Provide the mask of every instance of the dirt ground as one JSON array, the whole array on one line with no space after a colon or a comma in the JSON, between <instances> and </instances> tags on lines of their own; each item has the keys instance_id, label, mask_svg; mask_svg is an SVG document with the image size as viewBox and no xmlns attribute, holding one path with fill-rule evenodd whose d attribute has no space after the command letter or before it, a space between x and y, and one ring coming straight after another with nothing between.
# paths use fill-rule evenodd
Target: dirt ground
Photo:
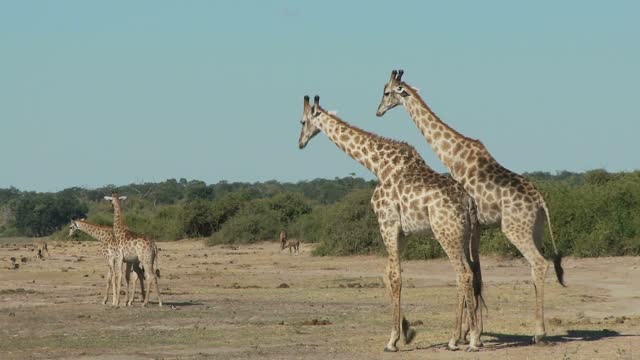
<instances>
[{"instance_id":1,"label":"dirt ground","mask_svg":"<svg viewBox=\"0 0 640 360\"><path fill-rule=\"evenodd\" d=\"M300 256L278 251L278 243L262 243L253 245L207 247L195 240L160 243L160 288L165 306L158 308L156 294L152 292L149 307L141 308L139 298L133 306L115 308L101 303L105 284L106 264L99 254L97 242L60 242L48 244L51 258L39 261L29 239L11 239L0 241L0 359L74 358L79 359L422 359L640 359L640 257L565 259L567 289L557 284L551 268L548 274L545 298L548 340L546 345L529 345L533 327L533 289L529 279L529 268L522 259L509 260L487 257L482 258L488 313L485 318L484 348L478 353L452 352L444 349L452 328L455 297L454 278L447 260L404 262L403 310L418 332L414 342L408 345L399 344L401 351L397 353L382 352L390 333L390 307L381 277L385 264L385 258L373 256L339 257L311 257L311 245L302 244Z\"/></svg>"}]
</instances>

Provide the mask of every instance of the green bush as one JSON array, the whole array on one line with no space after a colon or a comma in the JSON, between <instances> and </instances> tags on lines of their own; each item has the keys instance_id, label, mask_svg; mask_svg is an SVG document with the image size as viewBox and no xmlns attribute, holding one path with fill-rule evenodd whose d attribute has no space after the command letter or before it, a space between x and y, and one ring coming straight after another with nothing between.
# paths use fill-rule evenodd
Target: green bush
<instances>
[{"instance_id":1,"label":"green bush","mask_svg":"<svg viewBox=\"0 0 640 360\"><path fill-rule=\"evenodd\" d=\"M378 228L377 219L371 207L370 202L372 191L368 189L354 191L345 196L342 200L335 204L327 207L322 219L318 219L323 226L316 237L319 241L318 245L312 253L317 256L362 254L375 253L382 253L384 248Z\"/></svg>"},{"instance_id":2,"label":"green bush","mask_svg":"<svg viewBox=\"0 0 640 360\"><path fill-rule=\"evenodd\" d=\"M235 243L249 243L266 240L274 240L283 226L279 219L277 212L270 210L264 200L254 200L248 204L222 226L221 230L213 234L209 239L208 244Z\"/></svg>"}]
</instances>

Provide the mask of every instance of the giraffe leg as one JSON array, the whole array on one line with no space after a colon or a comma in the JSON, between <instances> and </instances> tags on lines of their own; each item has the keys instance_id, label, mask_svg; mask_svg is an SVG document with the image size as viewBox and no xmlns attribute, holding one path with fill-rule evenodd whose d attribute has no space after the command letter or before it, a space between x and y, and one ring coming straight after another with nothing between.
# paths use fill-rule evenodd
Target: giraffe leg
<instances>
[{"instance_id":1,"label":"giraffe leg","mask_svg":"<svg viewBox=\"0 0 640 360\"><path fill-rule=\"evenodd\" d=\"M472 209L472 213L470 219L470 236L467 246L464 248L470 250L464 254L471 269L473 278L472 282L473 286L473 295L476 305L475 310L469 306L469 303L466 304L465 309L462 326L462 340L466 342L466 338L469 331L473 329L473 325L472 320L469 316L469 311L474 311L478 337L475 342L478 347L483 347L480 337L483 331L483 320L482 309L484 305L484 301L482 297L482 289L483 285L481 272L479 250L480 230L475 211Z\"/></svg>"},{"instance_id":2,"label":"giraffe leg","mask_svg":"<svg viewBox=\"0 0 640 360\"><path fill-rule=\"evenodd\" d=\"M111 259L112 264L111 265L111 276L112 298L112 306L116 306L116 299L118 298L119 294L117 293L118 289L116 284L118 279L116 271L117 271L116 263L119 259L116 257Z\"/></svg>"},{"instance_id":3,"label":"giraffe leg","mask_svg":"<svg viewBox=\"0 0 640 360\"><path fill-rule=\"evenodd\" d=\"M392 306L392 323L393 325L389 341L384 350L387 352L394 352L398 351L396 344L402 334L406 344L411 342L415 335L415 331L411 329L408 321L401 315L401 291L402 287L400 258L399 256L400 226L399 222L388 222L378 221L381 225L381 232L388 254L388 259L385 276L385 284L391 298Z\"/></svg>"},{"instance_id":4,"label":"giraffe leg","mask_svg":"<svg viewBox=\"0 0 640 360\"><path fill-rule=\"evenodd\" d=\"M157 278L153 264L153 259L150 259L145 262L144 267L145 271L145 275L147 282L147 287L146 296L142 306L146 306L150 297L150 292L151 284L153 283L156 292L158 297L159 306L162 307L162 302L158 283Z\"/></svg>"},{"instance_id":5,"label":"giraffe leg","mask_svg":"<svg viewBox=\"0 0 640 360\"><path fill-rule=\"evenodd\" d=\"M536 302L535 307L535 331L532 339L534 343L541 343L546 333L544 322L544 284L548 267L548 263L539 251L538 246L542 239L542 228L544 222L539 213L530 218L503 219L503 231L507 237L520 251L531 266L531 273Z\"/></svg>"},{"instance_id":6,"label":"giraffe leg","mask_svg":"<svg viewBox=\"0 0 640 360\"><path fill-rule=\"evenodd\" d=\"M126 287L125 288L125 306L126 306L130 305L130 295L129 290L130 292L130 286L131 274L132 264L126 261L125 266L125 272L124 274ZM131 296L131 301L133 300L133 296Z\"/></svg>"},{"instance_id":7,"label":"giraffe leg","mask_svg":"<svg viewBox=\"0 0 640 360\"><path fill-rule=\"evenodd\" d=\"M133 302L135 293L136 281L140 282L142 300L144 301L145 297L144 280L144 273L142 269L140 268L139 263L135 263L133 266L133 272L134 270L133 279L133 293L132 297L131 302Z\"/></svg>"},{"instance_id":8,"label":"giraffe leg","mask_svg":"<svg viewBox=\"0 0 640 360\"><path fill-rule=\"evenodd\" d=\"M114 284L114 293L113 306L119 306L120 300L120 295L122 280L122 265L123 261L121 256L117 258L116 257L115 263L114 278L116 278L116 280Z\"/></svg>"},{"instance_id":9,"label":"giraffe leg","mask_svg":"<svg viewBox=\"0 0 640 360\"><path fill-rule=\"evenodd\" d=\"M475 308L476 303L473 292L472 281L473 276L469 267L464 262L460 254L456 256L454 251L448 251L451 262L456 272L457 292L457 303L455 315L456 315L453 333L448 345L449 350L459 350L458 344L463 338L462 326L464 322L468 322L471 330L471 338L469 348L470 351L477 350L477 341L479 337L478 331L476 323ZM465 307L467 311L467 318L464 319Z\"/></svg>"},{"instance_id":10,"label":"giraffe leg","mask_svg":"<svg viewBox=\"0 0 640 360\"><path fill-rule=\"evenodd\" d=\"M112 283L113 271L113 266L111 262L112 261L108 261L108 269L105 279L106 277L106 286L105 293L103 301L103 304L107 304L110 287Z\"/></svg>"}]
</instances>

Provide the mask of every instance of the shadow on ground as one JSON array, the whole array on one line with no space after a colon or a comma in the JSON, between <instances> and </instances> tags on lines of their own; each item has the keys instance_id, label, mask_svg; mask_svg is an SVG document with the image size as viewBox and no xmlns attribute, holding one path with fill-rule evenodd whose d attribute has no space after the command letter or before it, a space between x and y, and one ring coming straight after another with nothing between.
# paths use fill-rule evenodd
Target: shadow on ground
<instances>
[{"instance_id":1,"label":"shadow on ground","mask_svg":"<svg viewBox=\"0 0 640 360\"><path fill-rule=\"evenodd\" d=\"M568 330L566 335L558 335L545 337L544 342L538 346L550 345L573 342L594 341L600 340L605 338L622 337L639 337L640 335L623 335L616 331L605 329L600 330ZM484 345L483 350L493 350L507 348L514 348L528 346L535 346L532 342L532 336L528 335L506 334L488 332L482 334L482 338ZM423 347L418 347L417 350L432 349L447 349L447 343L438 343Z\"/></svg>"}]
</instances>

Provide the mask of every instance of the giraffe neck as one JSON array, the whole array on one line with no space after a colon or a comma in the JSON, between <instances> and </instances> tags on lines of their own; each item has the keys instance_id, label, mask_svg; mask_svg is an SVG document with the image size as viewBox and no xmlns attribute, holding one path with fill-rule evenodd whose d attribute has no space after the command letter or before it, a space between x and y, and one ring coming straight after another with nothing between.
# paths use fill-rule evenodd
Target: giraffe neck
<instances>
[{"instance_id":1,"label":"giraffe neck","mask_svg":"<svg viewBox=\"0 0 640 360\"><path fill-rule=\"evenodd\" d=\"M438 157L449 170L453 177L458 181L462 181L465 177L466 168L471 164L476 163L481 158L485 161L495 161L479 141L465 137L443 122L426 104L415 91L411 91L410 95L402 98L403 105L407 110L410 116Z\"/></svg>"},{"instance_id":2,"label":"giraffe neck","mask_svg":"<svg viewBox=\"0 0 640 360\"><path fill-rule=\"evenodd\" d=\"M122 219L122 214L120 200L121 199L115 198L113 203L114 211L114 215L113 230L114 236L118 239L122 239L126 236L127 228Z\"/></svg>"},{"instance_id":3,"label":"giraffe neck","mask_svg":"<svg viewBox=\"0 0 640 360\"><path fill-rule=\"evenodd\" d=\"M84 232L95 239L104 242L108 242L113 240L113 229L110 227L101 226L82 221L76 221L78 229Z\"/></svg>"},{"instance_id":4,"label":"giraffe neck","mask_svg":"<svg viewBox=\"0 0 640 360\"><path fill-rule=\"evenodd\" d=\"M332 115L323 111L314 120L316 126L326 134L329 138L334 143L349 156L360 163L373 173L374 173L379 180L383 181L387 180L390 176L400 170L404 165L417 159L422 159L412 147L406 144L387 139L360 129L349 124Z\"/></svg>"}]
</instances>

